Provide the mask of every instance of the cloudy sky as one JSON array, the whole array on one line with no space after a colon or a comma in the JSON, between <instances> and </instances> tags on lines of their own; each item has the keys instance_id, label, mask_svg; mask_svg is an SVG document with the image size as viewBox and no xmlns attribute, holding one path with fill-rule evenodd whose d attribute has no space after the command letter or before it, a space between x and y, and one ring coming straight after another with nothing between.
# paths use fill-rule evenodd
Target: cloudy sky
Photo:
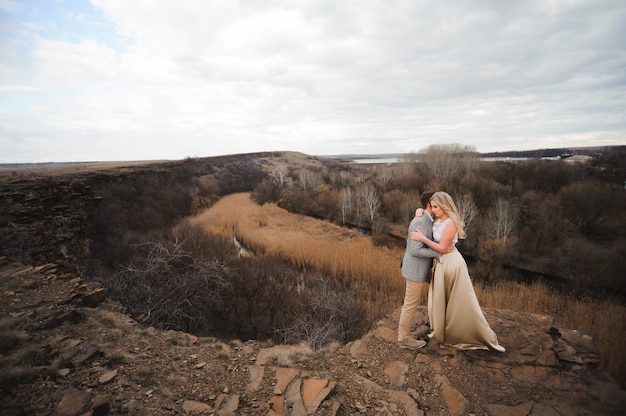
<instances>
[{"instance_id":1,"label":"cloudy sky","mask_svg":"<svg viewBox=\"0 0 626 416\"><path fill-rule=\"evenodd\" d=\"M567 146L625 145L626 137L626 0L288 0L0 0L0 163L19 162L176 159L273 150L293 150L315 155L393 153L416 152L432 144L456 143L474 146L478 152L539 149Z\"/></svg>"}]
</instances>

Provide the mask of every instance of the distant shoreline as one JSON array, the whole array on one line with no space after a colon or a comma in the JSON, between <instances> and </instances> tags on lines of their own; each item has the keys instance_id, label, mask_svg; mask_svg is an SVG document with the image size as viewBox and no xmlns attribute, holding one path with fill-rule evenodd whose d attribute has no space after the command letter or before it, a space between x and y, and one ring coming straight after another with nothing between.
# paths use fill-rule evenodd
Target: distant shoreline
<instances>
[{"instance_id":1,"label":"distant shoreline","mask_svg":"<svg viewBox=\"0 0 626 416\"><path fill-rule=\"evenodd\" d=\"M526 150L522 151L517 150L515 151L489 152L479 153L480 158L511 158L516 159L529 158L554 158L565 154L584 155L595 155L603 153L620 152L626 152L626 145L617 145L615 146L601 146L579 147L569 147L545 149ZM410 154L419 155L419 153L391 153L387 154L349 154L327 155L318 155L318 157L325 158L333 158L353 160L382 159L400 159L405 156Z\"/></svg>"},{"instance_id":2,"label":"distant shoreline","mask_svg":"<svg viewBox=\"0 0 626 416\"><path fill-rule=\"evenodd\" d=\"M141 166L146 165L173 162L177 160L141 160L137 161L96 161L62 162L38 162L16 163L0 163L0 174L15 173L68 173L82 171L89 171L125 167ZM626 153L626 145L611 146L569 147L520 151L511 151L478 153L481 159L487 160L513 160L536 159L555 159L563 155L587 155L596 156L607 153ZM388 154L349 154L327 155L312 155L322 159L340 159L362 163L392 163L400 161L408 155L419 155L419 153L392 153ZM207 156L208 159L216 156Z\"/></svg>"},{"instance_id":3,"label":"distant shoreline","mask_svg":"<svg viewBox=\"0 0 626 416\"><path fill-rule=\"evenodd\" d=\"M154 164L171 162L167 160L147 160L145 161L100 161L78 162L51 162L29 163L0 163L0 174L10 174L14 172L19 173L40 173L44 174L57 173L75 173L81 171L89 171L110 169L124 167L140 166Z\"/></svg>"}]
</instances>

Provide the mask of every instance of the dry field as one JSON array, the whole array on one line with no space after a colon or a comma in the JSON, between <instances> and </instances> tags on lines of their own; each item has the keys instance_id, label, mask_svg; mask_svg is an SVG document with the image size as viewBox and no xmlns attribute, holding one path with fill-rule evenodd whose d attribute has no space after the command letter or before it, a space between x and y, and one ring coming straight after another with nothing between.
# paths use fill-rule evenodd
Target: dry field
<instances>
[{"instance_id":1,"label":"dry field","mask_svg":"<svg viewBox=\"0 0 626 416\"><path fill-rule=\"evenodd\" d=\"M277 255L305 269L312 266L326 269L363 299L367 300L368 320L372 322L401 306L405 284L398 267L403 250L375 247L367 236L323 221L303 216L291 214L273 204L259 206L252 201L246 192L225 197L208 210L192 218L191 222L213 233L220 233L237 238L250 251ZM482 306L528 313L548 314L554 317L557 324L589 334L598 342L602 351L602 368L619 380L626 372L624 325L626 321L626 307L607 302L588 299L577 299L557 294L542 284L523 285L512 282L503 282L495 286L476 284L476 291Z\"/></svg>"},{"instance_id":2,"label":"dry field","mask_svg":"<svg viewBox=\"0 0 626 416\"><path fill-rule=\"evenodd\" d=\"M20 163L0 164L0 175L27 175L31 174L40 175L56 175L91 172L105 170L123 168L129 168L164 163L169 161L147 160L149 161L115 161L101 162L97 161L91 162L74 162L52 163Z\"/></svg>"}]
</instances>

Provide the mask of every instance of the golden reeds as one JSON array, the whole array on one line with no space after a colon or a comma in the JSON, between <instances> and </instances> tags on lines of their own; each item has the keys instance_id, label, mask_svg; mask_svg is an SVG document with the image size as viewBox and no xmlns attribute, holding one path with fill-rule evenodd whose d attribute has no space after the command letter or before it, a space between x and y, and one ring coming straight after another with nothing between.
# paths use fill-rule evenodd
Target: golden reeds
<instances>
[{"instance_id":1,"label":"golden reeds","mask_svg":"<svg viewBox=\"0 0 626 416\"><path fill-rule=\"evenodd\" d=\"M230 233L249 250L253 252L258 251L286 261L304 270L316 268L327 271L337 279L344 287L349 288L366 301L366 308L373 313L366 319L374 319L390 311L390 302L395 307L402 301L404 282L400 274L399 263L403 253L401 249L392 249L374 246L369 237L326 222L308 217L291 214L273 204L259 206L250 200L249 194L243 193L228 196L220 200L210 209L190 219L191 224L198 225L213 233Z\"/></svg>"}]
</instances>

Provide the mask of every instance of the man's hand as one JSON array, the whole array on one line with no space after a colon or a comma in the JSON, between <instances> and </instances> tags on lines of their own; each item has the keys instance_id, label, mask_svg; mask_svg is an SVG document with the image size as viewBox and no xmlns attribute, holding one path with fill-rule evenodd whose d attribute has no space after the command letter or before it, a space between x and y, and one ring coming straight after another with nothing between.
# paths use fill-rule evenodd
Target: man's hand
<instances>
[{"instance_id":1,"label":"man's hand","mask_svg":"<svg viewBox=\"0 0 626 416\"><path fill-rule=\"evenodd\" d=\"M451 244L447 251L447 253L451 253L452 252L456 249L455 244Z\"/></svg>"},{"instance_id":2,"label":"man's hand","mask_svg":"<svg viewBox=\"0 0 626 416\"><path fill-rule=\"evenodd\" d=\"M421 217L423 215L424 211L422 208L418 208L415 213L416 218L417 217Z\"/></svg>"}]
</instances>

